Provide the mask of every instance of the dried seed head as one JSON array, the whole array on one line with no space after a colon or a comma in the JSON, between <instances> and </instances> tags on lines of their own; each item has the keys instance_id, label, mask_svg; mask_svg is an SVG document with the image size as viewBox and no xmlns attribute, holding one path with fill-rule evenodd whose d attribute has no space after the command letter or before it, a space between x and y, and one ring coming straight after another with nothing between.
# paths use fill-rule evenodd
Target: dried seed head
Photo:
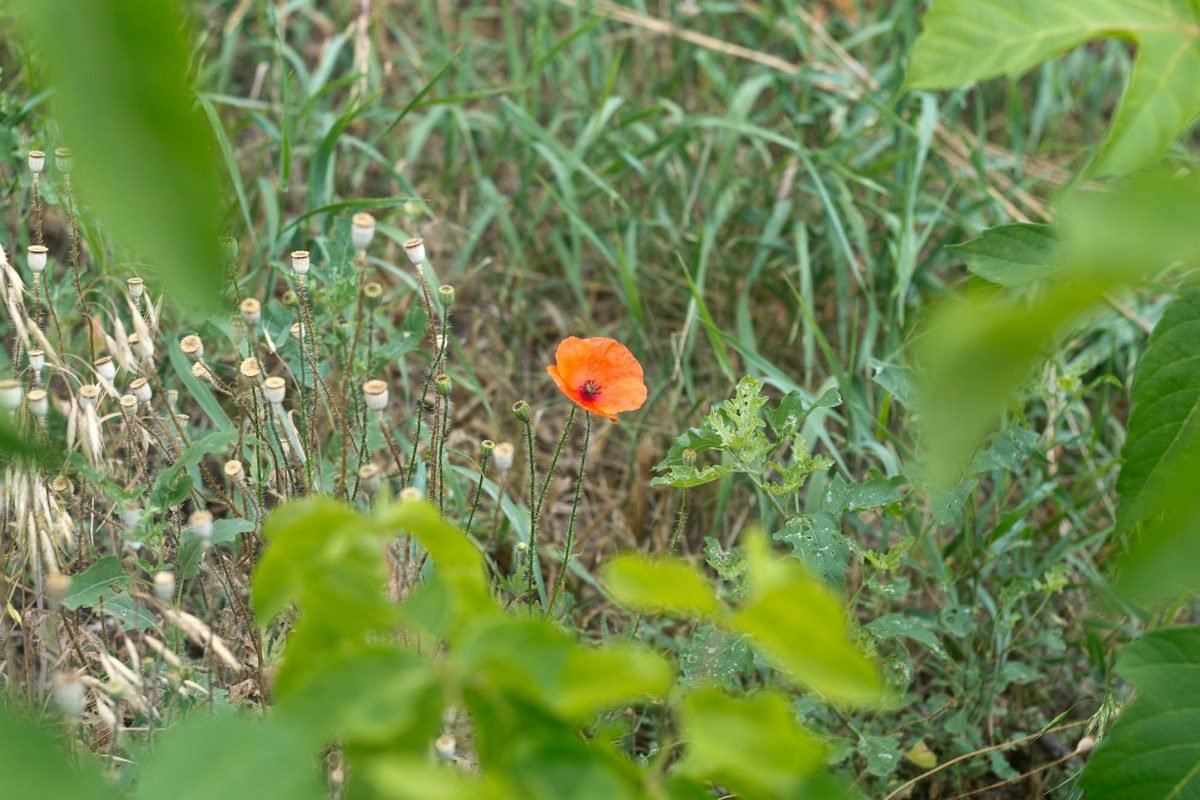
<instances>
[{"instance_id":1,"label":"dried seed head","mask_svg":"<svg viewBox=\"0 0 1200 800\"><path fill-rule=\"evenodd\" d=\"M33 174L40 174L44 169L46 152L39 150L30 150L28 154L28 167Z\"/></svg>"},{"instance_id":2,"label":"dried seed head","mask_svg":"<svg viewBox=\"0 0 1200 800\"><path fill-rule=\"evenodd\" d=\"M48 413L48 396L46 391L42 389L33 389L28 394L27 398L30 410L35 417L44 418Z\"/></svg>"},{"instance_id":3,"label":"dried seed head","mask_svg":"<svg viewBox=\"0 0 1200 800\"><path fill-rule=\"evenodd\" d=\"M352 245L356 251L365 251L372 241L375 232L376 220L371 214L360 212L352 216L351 237Z\"/></svg>"},{"instance_id":4,"label":"dried seed head","mask_svg":"<svg viewBox=\"0 0 1200 800\"><path fill-rule=\"evenodd\" d=\"M30 245L27 249L27 260L29 268L35 275L40 274L45 270L48 259L48 248L42 245Z\"/></svg>"},{"instance_id":5,"label":"dried seed head","mask_svg":"<svg viewBox=\"0 0 1200 800\"><path fill-rule=\"evenodd\" d=\"M514 459L515 449L511 443L507 442L503 442L495 447L493 458L496 468L502 471L507 471L512 467Z\"/></svg>"},{"instance_id":6,"label":"dried seed head","mask_svg":"<svg viewBox=\"0 0 1200 800\"><path fill-rule=\"evenodd\" d=\"M286 384L283 378L276 376L271 376L266 379L263 384L264 393L268 402L274 405L279 405L283 402L286 392Z\"/></svg>"},{"instance_id":7,"label":"dried seed head","mask_svg":"<svg viewBox=\"0 0 1200 800\"><path fill-rule=\"evenodd\" d=\"M115 378L117 370L116 364L110 356L104 356L94 361L94 368L97 374L103 381L110 382Z\"/></svg>"},{"instance_id":8,"label":"dried seed head","mask_svg":"<svg viewBox=\"0 0 1200 800\"><path fill-rule=\"evenodd\" d=\"M55 157L55 164L61 173L68 174L73 170L73 155L71 149L64 147L59 147L54 151Z\"/></svg>"},{"instance_id":9,"label":"dried seed head","mask_svg":"<svg viewBox=\"0 0 1200 800\"><path fill-rule=\"evenodd\" d=\"M512 410L516 419L524 423L530 421L531 409L527 401L523 400L519 400L513 405Z\"/></svg>"},{"instance_id":10,"label":"dried seed head","mask_svg":"<svg viewBox=\"0 0 1200 800\"><path fill-rule=\"evenodd\" d=\"M261 320L261 305L260 301L254 298L245 298L241 303L239 308L242 319L246 325L252 327L258 325Z\"/></svg>"},{"instance_id":11,"label":"dried seed head","mask_svg":"<svg viewBox=\"0 0 1200 800\"><path fill-rule=\"evenodd\" d=\"M129 297L136 302L140 300L144 293L145 287L144 280L139 277L131 277L126 280Z\"/></svg>"},{"instance_id":12,"label":"dried seed head","mask_svg":"<svg viewBox=\"0 0 1200 800\"><path fill-rule=\"evenodd\" d=\"M292 337L298 340L304 336L305 330L303 324L300 322L296 322L291 325L289 330Z\"/></svg>"},{"instance_id":13,"label":"dried seed head","mask_svg":"<svg viewBox=\"0 0 1200 800\"><path fill-rule=\"evenodd\" d=\"M45 351L38 349L28 350L28 360L29 366L36 374L40 375L44 368L45 364Z\"/></svg>"},{"instance_id":14,"label":"dried seed head","mask_svg":"<svg viewBox=\"0 0 1200 800\"><path fill-rule=\"evenodd\" d=\"M419 265L426 261L426 251L423 239L419 238L411 238L404 243L405 250L408 257L413 265Z\"/></svg>"},{"instance_id":15,"label":"dried seed head","mask_svg":"<svg viewBox=\"0 0 1200 800\"><path fill-rule=\"evenodd\" d=\"M172 598L175 592L176 580L173 572L164 570L156 573L153 578L154 584L154 594L161 600L167 601Z\"/></svg>"},{"instance_id":16,"label":"dried seed head","mask_svg":"<svg viewBox=\"0 0 1200 800\"><path fill-rule=\"evenodd\" d=\"M44 584L46 597L52 607L57 607L68 594L71 586L71 578L64 574L55 572L47 576Z\"/></svg>"},{"instance_id":17,"label":"dried seed head","mask_svg":"<svg viewBox=\"0 0 1200 800\"><path fill-rule=\"evenodd\" d=\"M438 394L443 397L448 397L452 394L453 388L453 384L449 376L444 373L439 373L435 379L435 387Z\"/></svg>"},{"instance_id":18,"label":"dried seed head","mask_svg":"<svg viewBox=\"0 0 1200 800\"><path fill-rule=\"evenodd\" d=\"M87 384L80 387L79 392L79 399L82 406L89 407L94 407L100 396L100 388L94 384Z\"/></svg>"},{"instance_id":19,"label":"dried seed head","mask_svg":"<svg viewBox=\"0 0 1200 800\"><path fill-rule=\"evenodd\" d=\"M491 457L496 447L496 443L492 440L486 439L481 442L481 452L482 458L486 461Z\"/></svg>"},{"instance_id":20,"label":"dried seed head","mask_svg":"<svg viewBox=\"0 0 1200 800\"><path fill-rule=\"evenodd\" d=\"M450 760L454 758L456 754L456 740L453 735L445 734L438 737L435 742L435 750L440 757L446 760Z\"/></svg>"},{"instance_id":21,"label":"dried seed head","mask_svg":"<svg viewBox=\"0 0 1200 800\"><path fill-rule=\"evenodd\" d=\"M136 528L142 518L143 511L140 505L134 500L129 500L124 503L121 515L122 521L127 529L131 529Z\"/></svg>"},{"instance_id":22,"label":"dried seed head","mask_svg":"<svg viewBox=\"0 0 1200 800\"><path fill-rule=\"evenodd\" d=\"M143 339L138 333L129 334L128 341L131 349L136 356L143 359L148 360L152 359L154 354L154 346L152 341L148 338Z\"/></svg>"},{"instance_id":23,"label":"dried seed head","mask_svg":"<svg viewBox=\"0 0 1200 800\"><path fill-rule=\"evenodd\" d=\"M307 274L310 268L310 255L309 251L303 250L297 250L290 253L292 269L294 273L297 277L302 278Z\"/></svg>"},{"instance_id":24,"label":"dried seed head","mask_svg":"<svg viewBox=\"0 0 1200 800\"><path fill-rule=\"evenodd\" d=\"M243 360L239 367L239 372L244 378L251 379L257 379L261 374L262 370L258 359L251 357Z\"/></svg>"},{"instance_id":25,"label":"dried seed head","mask_svg":"<svg viewBox=\"0 0 1200 800\"><path fill-rule=\"evenodd\" d=\"M58 475L51 481L50 488L55 492L61 495L65 494L68 495L73 494L74 487L70 479L63 475Z\"/></svg>"},{"instance_id":26,"label":"dried seed head","mask_svg":"<svg viewBox=\"0 0 1200 800\"><path fill-rule=\"evenodd\" d=\"M208 367L202 362L198 361L193 364L190 371L193 376L199 380L205 382L211 382L213 377Z\"/></svg>"},{"instance_id":27,"label":"dried seed head","mask_svg":"<svg viewBox=\"0 0 1200 800\"><path fill-rule=\"evenodd\" d=\"M378 282L372 281L365 284L363 291L363 297L369 307L374 308L378 306L382 299L384 291L383 286Z\"/></svg>"},{"instance_id":28,"label":"dried seed head","mask_svg":"<svg viewBox=\"0 0 1200 800\"><path fill-rule=\"evenodd\" d=\"M223 469L225 475L230 481L240 483L244 478L244 470L243 463L237 459L232 459L225 462Z\"/></svg>"},{"instance_id":29,"label":"dried seed head","mask_svg":"<svg viewBox=\"0 0 1200 800\"><path fill-rule=\"evenodd\" d=\"M389 399L388 386L384 381L375 379L365 382L362 387L365 403L370 410L379 412L383 411L387 408Z\"/></svg>"},{"instance_id":30,"label":"dried seed head","mask_svg":"<svg viewBox=\"0 0 1200 800\"><path fill-rule=\"evenodd\" d=\"M137 398L132 394L125 394L120 397L118 402L120 409L126 416L130 416L136 411L138 404Z\"/></svg>"},{"instance_id":31,"label":"dried seed head","mask_svg":"<svg viewBox=\"0 0 1200 800\"><path fill-rule=\"evenodd\" d=\"M149 382L146 378L142 377L132 381L129 386L129 393L135 397L139 404L147 403L151 401L153 395L151 386Z\"/></svg>"},{"instance_id":32,"label":"dried seed head","mask_svg":"<svg viewBox=\"0 0 1200 800\"><path fill-rule=\"evenodd\" d=\"M367 493L373 493L378 490L381 480L382 470L375 464L364 464L358 471L359 484Z\"/></svg>"},{"instance_id":33,"label":"dried seed head","mask_svg":"<svg viewBox=\"0 0 1200 800\"><path fill-rule=\"evenodd\" d=\"M202 358L204 353L203 343L199 336L192 334L184 337L180 342L180 348L184 355L193 361L197 361Z\"/></svg>"},{"instance_id":34,"label":"dried seed head","mask_svg":"<svg viewBox=\"0 0 1200 800\"><path fill-rule=\"evenodd\" d=\"M0 406L7 410L15 410L20 406L23 396L23 390L21 385L18 381L9 379L0 381Z\"/></svg>"},{"instance_id":35,"label":"dried seed head","mask_svg":"<svg viewBox=\"0 0 1200 800\"><path fill-rule=\"evenodd\" d=\"M443 308L449 308L454 304L456 297L456 293L455 289L452 285L446 284L439 287L438 292L438 299Z\"/></svg>"},{"instance_id":36,"label":"dried seed head","mask_svg":"<svg viewBox=\"0 0 1200 800\"><path fill-rule=\"evenodd\" d=\"M411 502L421 500L423 496L420 490L419 490L414 487L407 487L402 490L399 496L402 502Z\"/></svg>"},{"instance_id":37,"label":"dried seed head","mask_svg":"<svg viewBox=\"0 0 1200 800\"><path fill-rule=\"evenodd\" d=\"M189 527L200 540L206 543L211 540L213 529L213 516L208 510L198 510L189 515Z\"/></svg>"},{"instance_id":38,"label":"dried seed head","mask_svg":"<svg viewBox=\"0 0 1200 800\"><path fill-rule=\"evenodd\" d=\"M238 348L245 341L247 325L241 316L232 316L230 319L230 339Z\"/></svg>"},{"instance_id":39,"label":"dried seed head","mask_svg":"<svg viewBox=\"0 0 1200 800\"><path fill-rule=\"evenodd\" d=\"M69 717L74 718L81 717L86 708L86 686L80 677L70 672L64 672L55 676L53 686L54 702L63 713Z\"/></svg>"}]
</instances>

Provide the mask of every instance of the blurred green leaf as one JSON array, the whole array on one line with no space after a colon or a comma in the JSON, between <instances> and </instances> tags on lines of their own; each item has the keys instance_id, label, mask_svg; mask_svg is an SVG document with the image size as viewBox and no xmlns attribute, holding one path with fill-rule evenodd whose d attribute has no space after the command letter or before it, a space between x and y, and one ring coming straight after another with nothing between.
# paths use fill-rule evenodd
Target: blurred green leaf
<instances>
[{"instance_id":1,"label":"blurred green leaf","mask_svg":"<svg viewBox=\"0 0 1200 800\"><path fill-rule=\"evenodd\" d=\"M276 720L256 720L234 713L213 716L197 712L176 727L163 734L153 755L140 770L137 800L281 800L319 800L326 796L317 765L317 754L298 731Z\"/></svg>"},{"instance_id":2,"label":"blurred green leaf","mask_svg":"<svg viewBox=\"0 0 1200 800\"><path fill-rule=\"evenodd\" d=\"M727 627L748 635L768 659L798 682L813 689L831 701L851 706L878 705L885 699L880 670L848 639L846 615L839 601L795 559L771 557L766 540L759 534L745 539L748 559L750 592L746 601L728 617Z\"/></svg>"},{"instance_id":3,"label":"blurred green leaf","mask_svg":"<svg viewBox=\"0 0 1200 800\"><path fill-rule=\"evenodd\" d=\"M381 757L364 759L356 763L356 771L375 793L366 796L402 800L461 800L466 797L475 800L508 800L519 795L510 787L505 785L500 777L494 774L476 775L432 763L425 757L400 757L391 754Z\"/></svg>"},{"instance_id":4,"label":"blurred green leaf","mask_svg":"<svg viewBox=\"0 0 1200 800\"><path fill-rule=\"evenodd\" d=\"M42 56L40 62L57 91L58 120L76 157L79 189L122 245L158 267L163 278L169 277L173 295L195 304L215 305L220 291L222 260L218 242L223 205L219 189L214 146L189 85L189 50L178 2L171 0L151 2L77 2L73 0L19 0L24 21Z\"/></svg>"},{"instance_id":5,"label":"blurred green leaf","mask_svg":"<svg viewBox=\"0 0 1200 800\"><path fill-rule=\"evenodd\" d=\"M1136 3L1125 0L938 0L924 16L924 29L914 47L906 79L907 87L919 89L951 88L1002 75L1017 75L1051 57L1097 38L1118 37L1135 41L1137 55L1132 74L1106 140L1091 170L1104 175L1126 174L1159 158L1200 114L1200 14L1192 0L1158 0Z\"/></svg>"},{"instance_id":6,"label":"blurred green leaf","mask_svg":"<svg viewBox=\"0 0 1200 800\"><path fill-rule=\"evenodd\" d=\"M116 556L105 556L80 573L71 577L70 591L61 603L67 608L74 609L82 607L95 607L101 598L110 595L114 586L127 589L129 585L129 577Z\"/></svg>"},{"instance_id":7,"label":"blurred green leaf","mask_svg":"<svg viewBox=\"0 0 1200 800\"><path fill-rule=\"evenodd\" d=\"M604 581L615 600L632 609L647 611L668 611L688 615L711 615L719 609L719 604L711 586L705 577L683 559L648 559L633 555L625 555L612 560L604 569Z\"/></svg>"},{"instance_id":8,"label":"blurred green leaf","mask_svg":"<svg viewBox=\"0 0 1200 800\"><path fill-rule=\"evenodd\" d=\"M1146 634L1126 647L1117 659L1115 671L1138 690L1136 698L1121 714L1112 728L1089 759L1081 780L1090 800L1154 800L1158 798L1194 798L1200 796L1200 670L1200 626L1163 629Z\"/></svg>"},{"instance_id":9,"label":"blurred green leaf","mask_svg":"<svg viewBox=\"0 0 1200 800\"><path fill-rule=\"evenodd\" d=\"M1120 587L1145 597L1160 598L1199 586L1193 565L1200 550L1200 502L1193 481L1200 472L1200 345L1200 287L1188 285L1168 307L1156 327L1135 374L1132 394L1134 405L1129 424L1118 488L1117 530L1132 533L1141 524L1141 532L1123 566Z\"/></svg>"},{"instance_id":10,"label":"blurred green leaf","mask_svg":"<svg viewBox=\"0 0 1200 800\"><path fill-rule=\"evenodd\" d=\"M800 797L804 780L824 765L824 747L798 724L787 699L782 695L766 691L744 698L734 698L718 688L695 690L684 697L680 710L681 733L686 743L685 755L675 768L682 775L714 781L746 797Z\"/></svg>"},{"instance_id":11,"label":"blurred green leaf","mask_svg":"<svg viewBox=\"0 0 1200 800\"><path fill-rule=\"evenodd\" d=\"M726 632L710 625L699 626L679 652L681 681L690 686L713 685L732 690L742 688L743 676L751 674L753 667L753 656L746 637Z\"/></svg>"},{"instance_id":12,"label":"blurred green leaf","mask_svg":"<svg viewBox=\"0 0 1200 800\"><path fill-rule=\"evenodd\" d=\"M70 798L74 800L98 800L115 796L104 780L99 766L88 753L77 759L70 759L59 743L59 737L30 721L0 709L0 772L3 776L3 795L12 798Z\"/></svg>"},{"instance_id":13,"label":"blurred green leaf","mask_svg":"<svg viewBox=\"0 0 1200 800\"><path fill-rule=\"evenodd\" d=\"M995 227L984 231L981 235L962 244L949 246L947 249L963 258L972 273L1003 287L1018 287L1053 277L1060 269L1053 265L1060 242L1049 225L1020 223Z\"/></svg>"}]
</instances>

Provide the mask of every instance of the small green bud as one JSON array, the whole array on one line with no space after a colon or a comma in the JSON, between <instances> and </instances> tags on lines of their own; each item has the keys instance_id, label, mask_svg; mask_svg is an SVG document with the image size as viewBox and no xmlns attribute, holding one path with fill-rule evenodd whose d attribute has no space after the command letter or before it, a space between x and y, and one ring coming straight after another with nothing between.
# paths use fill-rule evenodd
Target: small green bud
<instances>
[{"instance_id":1,"label":"small green bud","mask_svg":"<svg viewBox=\"0 0 1200 800\"><path fill-rule=\"evenodd\" d=\"M439 300L443 308L449 308L454 304L456 297L455 287L447 284L439 287L438 292Z\"/></svg>"},{"instance_id":2,"label":"small green bud","mask_svg":"<svg viewBox=\"0 0 1200 800\"><path fill-rule=\"evenodd\" d=\"M365 284L363 291L364 298L370 308L376 308L380 303L383 296L383 286L374 280Z\"/></svg>"},{"instance_id":3,"label":"small green bud","mask_svg":"<svg viewBox=\"0 0 1200 800\"><path fill-rule=\"evenodd\" d=\"M286 307L295 307L298 303L298 297L295 291L289 290L282 295L281 302Z\"/></svg>"},{"instance_id":4,"label":"small green bud","mask_svg":"<svg viewBox=\"0 0 1200 800\"><path fill-rule=\"evenodd\" d=\"M493 440L486 439L481 442L481 453L482 457L485 461L490 458L497 445Z\"/></svg>"},{"instance_id":5,"label":"small green bud","mask_svg":"<svg viewBox=\"0 0 1200 800\"><path fill-rule=\"evenodd\" d=\"M435 385L438 395L445 397L449 397L453 390L453 385L451 379L443 373L436 376L435 381Z\"/></svg>"},{"instance_id":6,"label":"small green bud","mask_svg":"<svg viewBox=\"0 0 1200 800\"><path fill-rule=\"evenodd\" d=\"M697 457L697 453L694 449L688 448L682 452L683 465L690 467L695 464Z\"/></svg>"},{"instance_id":7,"label":"small green bud","mask_svg":"<svg viewBox=\"0 0 1200 800\"><path fill-rule=\"evenodd\" d=\"M512 409L515 417L522 422L529 422L531 414L531 409L528 403L524 400L519 400L513 405Z\"/></svg>"}]
</instances>

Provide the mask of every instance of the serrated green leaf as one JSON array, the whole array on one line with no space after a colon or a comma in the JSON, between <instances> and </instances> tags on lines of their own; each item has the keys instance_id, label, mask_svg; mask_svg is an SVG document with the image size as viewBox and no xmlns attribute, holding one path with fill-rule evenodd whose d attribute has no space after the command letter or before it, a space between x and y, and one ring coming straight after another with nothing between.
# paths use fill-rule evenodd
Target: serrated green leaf
<instances>
[{"instance_id":1,"label":"serrated green leaf","mask_svg":"<svg viewBox=\"0 0 1200 800\"><path fill-rule=\"evenodd\" d=\"M61 603L67 608L74 609L82 607L95 607L99 602L101 597L111 597L114 588L127 589L131 580L116 556L107 556L100 559L81 573L71 577L70 590Z\"/></svg>"},{"instance_id":2,"label":"serrated green leaf","mask_svg":"<svg viewBox=\"0 0 1200 800\"><path fill-rule=\"evenodd\" d=\"M794 390L784 395L776 406L765 410L763 414L772 430L779 439L791 439L811 413L820 408L831 408L841 405L842 399L838 389L834 387L829 389L810 403L805 400L801 392Z\"/></svg>"},{"instance_id":3,"label":"serrated green leaf","mask_svg":"<svg viewBox=\"0 0 1200 800\"><path fill-rule=\"evenodd\" d=\"M1193 0L1148 0L1139 3L1126 0L938 0L924 16L924 30L915 44L905 84L912 88L950 88L1001 75L1017 75L1051 57L1095 39L1117 37L1135 41L1138 51L1133 71L1107 137L1092 168L1093 174L1126 174L1159 158L1200 113L1200 21Z\"/></svg>"},{"instance_id":4,"label":"serrated green leaf","mask_svg":"<svg viewBox=\"0 0 1200 800\"><path fill-rule=\"evenodd\" d=\"M690 488L718 480L731 472L732 466L719 464L706 466L702 468L684 465L676 465L668 467L665 475L657 476L651 480L651 484L657 486L668 486L676 488Z\"/></svg>"},{"instance_id":5,"label":"serrated green leaf","mask_svg":"<svg viewBox=\"0 0 1200 800\"><path fill-rule=\"evenodd\" d=\"M603 580L614 598L623 605L637 610L666 611L689 615L711 615L719 609L719 603L708 580L683 559L649 559L633 555L623 555L609 562L604 569Z\"/></svg>"},{"instance_id":6,"label":"serrated green leaf","mask_svg":"<svg viewBox=\"0 0 1200 800\"><path fill-rule=\"evenodd\" d=\"M1194 490L1194 478L1200 470L1200 287L1188 285L1168 307L1154 332L1137 368L1132 393L1134 401L1118 484L1119 501L1117 517L1117 529L1128 531L1142 523L1142 532L1125 564L1121 586L1130 592L1157 597L1198 586L1191 564L1200 547L1200 502Z\"/></svg>"},{"instance_id":7,"label":"serrated green leaf","mask_svg":"<svg viewBox=\"0 0 1200 800\"><path fill-rule=\"evenodd\" d=\"M985 231L977 237L961 244L946 248L964 259L971 273L1003 287L1018 287L1054 277L1062 268L1053 264L1061 242L1049 225L1021 223L995 227Z\"/></svg>"},{"instance_id":8,"label":"serrated green leaf","mask_svg":"<svg viewBox=\"0 0 1200 800\"><path fill-rule=\"evenodd\" d=\"M1122 713L1087 763L1081 780L1090 800L1179 800L1200 797L1200 669L1200 626L1159 629L1145 635L1125 648L1117 659L1115 671L1138 690L1137 698Z\"/></svg>"},{"instance_id":9,"label":"serrated green leaf","mask_svg":"<svg viewBox=\"0 0 1200 800\"><path fill-rule=\"evenodd\" d=\"M835 513L864 510L887 506L900 501L904 496L907 479L902 475L888 477L875 473L865 481L858 483L849 483L840 475L836 475L830 482L824 494L824 506L826 510Z\"/></svg>"},{"instance_id":10,"label":"serrated green leaf","mask_svg":"<svg viewBox=\"0 0 1200 800\"><path fill-rule=\"evenodd\" d=\"M709 625L703 625L698 628L679 651L681 681L689 686L711 685L733 690L741 688L744 678L753 668L752 651L745 637L732 634Z\"/></svg>"},{"instance_id":11,"label":"serrated green leaf","mask_svg":"<svg viewBox=\"0 0 1200 800\"><path fill-rule=\"evenodd\" d=\"M908 614L897 612L874 619L865 626L873 635L882 640L904 637L917 642L934 654L945 659L947 654L936 632L936 625L932 620Z\"/></svg>"}]
</instances>

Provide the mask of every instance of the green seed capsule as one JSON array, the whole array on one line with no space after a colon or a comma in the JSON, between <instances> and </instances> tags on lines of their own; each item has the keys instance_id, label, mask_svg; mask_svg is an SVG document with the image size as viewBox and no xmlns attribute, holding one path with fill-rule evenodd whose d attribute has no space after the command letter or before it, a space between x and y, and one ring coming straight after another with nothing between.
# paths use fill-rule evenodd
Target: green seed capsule
<instances>
[{"instance_id":1,"label":"green seed capsule","mask_svg":"<svg viewBox=\"0 0 1200 800\"><path fill-rule=\"evenodd\" d=\"M449 308L454 304L456 297L455 287L447 284L439 287L438 292L439 301L443 308Z\"/></svg>"},{"instance_id":2,"label":"green seed capsule","mask_svg":"<svg viewBox=\"0 0 1200 800\"><path fill-rule=\"evenodd\" d=\"M453 385L450 378L444 374L439 374L435 380L435 384L437 392L440 396L447 397L451 395L453 389Z\"/></svg>"},{"instance_id":3,"label":"green seed capsule","mask_svg":"<svg viewBox=\"0 0 1200 800\"><path fill-rule=\"evenodd\" d=\"M512 410L516 418L522 422L528 422L531 415L531 409L528 403L524 400L519 400L513 405Z\"/></svg>"}]
</instances>

